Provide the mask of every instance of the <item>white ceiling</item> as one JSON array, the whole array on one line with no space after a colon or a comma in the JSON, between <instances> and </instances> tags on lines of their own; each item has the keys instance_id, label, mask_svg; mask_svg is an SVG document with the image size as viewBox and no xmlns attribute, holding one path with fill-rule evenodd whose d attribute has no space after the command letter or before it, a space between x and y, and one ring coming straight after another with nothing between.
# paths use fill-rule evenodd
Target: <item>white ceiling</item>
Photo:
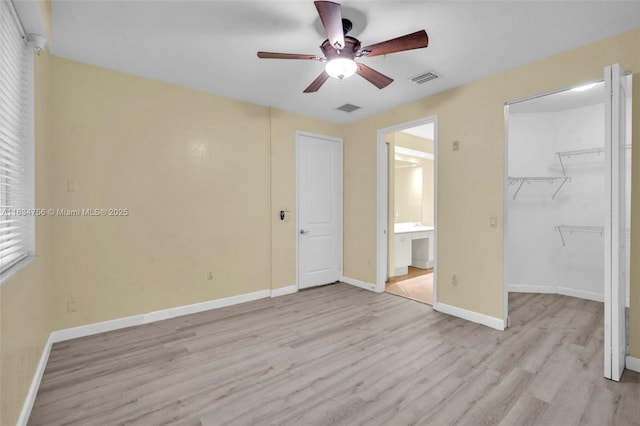
<instances>
[{"instance_id":1,"label":"white ceiling","mask_svg":"<svg viewBox=\"0 0 640 426\"><path fill-rule=\"evenodd\" d=\"M434 123L428 123L423 125L422 125L405 129L400 132L404 133L409 134L423 139L434 140Z\"/></svg>"},{"instance_id":2,"label":"white ceiling","mask_svg":"<svg viewBox=\"0 0 640 426\"><path fill-rule=\"evenodd\" d=\"M343 81L331 79L315 94L301 93L323 71L323 64L314 61L257 59L257 50L293 53L320 54L319 45L326 38L312 1L176 1L52 0L52 38L48 46L55 55L259 104L278 108L336 122L349 122L520 65L597 40L640 27L640 1L448 1L432 2L404 1L342 1L343 16L352 20L354 27L350 34L366 45L426 28L430 38L429 48L359 60L396 80L381 91L357 75ZM411 84L406 79L428 70L436 72L441 78L422 85ZM361 107L350 114L335 109L347 102Z\"/></svg>"}]
</instances>

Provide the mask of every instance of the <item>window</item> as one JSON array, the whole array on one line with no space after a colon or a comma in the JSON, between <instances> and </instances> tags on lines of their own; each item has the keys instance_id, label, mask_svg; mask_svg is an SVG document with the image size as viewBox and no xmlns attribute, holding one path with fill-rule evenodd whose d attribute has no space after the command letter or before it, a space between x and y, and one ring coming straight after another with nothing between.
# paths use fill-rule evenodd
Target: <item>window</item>
<instances>
[{"instance_id":1,"label":"window","mask_svg":"<svg viewBox=\"0 0 640 426\"><path fill-rule=\"evenodd\" d=\"M0 284L16 271L18 263L34 254L34 221L36 213L34 206L33 121L33 53L26 45L26 39L20 23L10 0L0 0Z\"/></svg>"}]
</instances>

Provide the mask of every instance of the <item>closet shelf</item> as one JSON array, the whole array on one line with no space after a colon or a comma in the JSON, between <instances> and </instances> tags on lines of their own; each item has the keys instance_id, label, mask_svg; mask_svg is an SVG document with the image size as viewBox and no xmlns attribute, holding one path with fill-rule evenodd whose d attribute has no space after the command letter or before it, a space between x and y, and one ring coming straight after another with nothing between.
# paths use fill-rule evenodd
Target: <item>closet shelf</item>
<instances>
[{"instance_id":1,"label":"closet shelf","mask_svg":"<svg viewBox=\"0 0 640 426\"><path fill-rule=\"evenodd\" d=\"M599 155L604 152L604 147L597 147L599 148L594 148L575 150L559 152L555 152L558 158L561 166L563 175L566 176L566 172L563 161L562 157L567 157L569 158L573 156L593 154Z\"/></svg>"},{"instance_id":2,"label":"closet shelf","mask_svg":"<svg viewBox=\"0 0 640 426\"><path fill-rule=\"evenodd\" d=\"M597 233L603 236L604 230L604 226L596 226L574 225L566 225L558 225L554 227L559 233L560 237L562 241L562 245L564 248L565 244L564 233L572 233L576 232L581 233ZM626 228L626 234L629 235L630 233L630 228Z\"/></svg>"},{"instance_id":3,"label":"closet shelf","mask_svg":"<svg viewBox=\"0 0 640 426\"><path fill-rule=\"evenodd\" d=\"M585 155L592 154L600 155L600 154L604 153L604 147L595 147L597 148L592 148L575 150L556 152L556 156L558 157L562 170L564 176L566 176L566 172L562 158L565 157L569 158L573 156ZM631 144L627 144L626 147L627 149L631 149Z\"/></svg>"},{"instance_id":4,"label":"closet shelf","mask_svg":"<svg viewBox=\"0 0 640 426\"><path fill-rule=\"evenodd\" d=\"M559 225L554 227L558 232L562 241L562 246L565 247L565 241L563 233L572 233L576 232L587 233L598 233L601 235L603 234L604 228L603 226L594 226L572 225Z\"/></svg>"},{"instance_id":5,"label":"closet shelf","mask_svg":"<svg viewBox=\"0 0 640 426\"><path fill-rule=\"evenodd\" d=\"M571 177L562 176L560 177L508 177L508 185L518 185L518 186L513 196L514 201L515 200L519 192L525 183L529 184L534 183L539 183L546 182L550 184L558 183L559 184L552 196L553 200L557 194L564 184L571 181Z\"/></svg>"}]
</instances>

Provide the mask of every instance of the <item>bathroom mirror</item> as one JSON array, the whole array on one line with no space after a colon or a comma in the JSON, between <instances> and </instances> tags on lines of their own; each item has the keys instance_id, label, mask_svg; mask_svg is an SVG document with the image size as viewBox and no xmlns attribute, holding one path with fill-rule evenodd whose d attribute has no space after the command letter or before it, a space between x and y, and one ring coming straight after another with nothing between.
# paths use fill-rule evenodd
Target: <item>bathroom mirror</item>
<instances>
[{"instance_id":1,"label":"bathroom mirror","mask_svg":"<svg viewBox=\"0 0 640 426\"><path fill-rule=\"evenodd\" d=\"M389 134L385 137L393 155L389 159L389 168L392 172L389 177L389 192L390 208L389 215L393 223L420 223L427 226L433 226L434 220L434 157L433 124L425 125Z\"/></svg>"},{"instance_id":2,"label":"bathroom mirror","mask_svg":"<svg viewBox=\"0 0 640 426\"><path fill-rule=\"evenodd\" d=\"M414 222L422 222L423 218L423 169L421 165L416 162L395 159L395 180L394 184L395 204L395 223Z\"/></svg>"}]
</instances>

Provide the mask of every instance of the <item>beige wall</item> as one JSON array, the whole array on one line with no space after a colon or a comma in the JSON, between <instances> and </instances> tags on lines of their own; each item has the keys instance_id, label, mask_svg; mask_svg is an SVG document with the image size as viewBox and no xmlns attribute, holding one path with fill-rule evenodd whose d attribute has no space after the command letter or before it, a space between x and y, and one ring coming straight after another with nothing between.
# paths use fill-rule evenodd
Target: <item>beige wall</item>
<instances>
[{"instance_id":1,"label":"beige wall","mask_svg":"<svg viewBox=\"0 0 640 426\"><path fill-rule=\"evenodd\" d=\"M376 130L437 114L439 131L438 224L438 301L498 318L503 318L503 233L502 229L503 207L504 127L503 108L506 101L569 86L602 77L604 66L618 62L625 69L640 72L640 29L483 79L364 119L347 126L345 133L345 276L369 282L375 282L376 188ZM638 300L638 273L634 272L632 300ZM640 228L632 234L632 250L640 245ZM499 217L499 228L489 228L489 216ZM450 144L455 140L460 141L460 151L452 151ZM455 287L450 284L453 273L458 273L459 284ZM634 186L636 193L640 184L640 173L635 173ZM637 302L632 308L632 318L639 317ZM632 347L635 354L639 354L640 344L636 341ZM636 109L633 114L636 122L640 109ZM637 131L633 142L638 142ZM632 215L639 215L636 208Z\"/></svg>"},{"instance_id":2,"label":"beige wall","mask_svg":"<svg viewBox=\"0 0 640 426\"><path fill-rule=\"evenodd\" d=\"M95 208L125 208L130 211L127 217L56 217L53 221L53 236L56 246L53 259L55 328L59 329L246 293L270 289L270 109L55 57L52 61L51 83L53 134L52 195L56 208L72 209ZM67 192L67 180L78 181L79 192ZM67 301L75 301L77 312L67 313ZM206 279L209 271L213 272L213 280Z\"/></svg>"},{"instance_id":3,"label":"beige wall","mask_svg":"<svg viewBox=\"0 0 640 426\"><path fill-rule=\"evenodd\" d=\"M0 425L12 425L16 423L35 370L52 327L51 316L51 298L52 294L50 274L51 268L51 220L47 217L37 217L36 222L36 251L37 259L3 285L0 289ZM51 107L49 96L49 57L45 52L40 56L36 56L35 75L35 99L36 103L35 120L36 208L47 208L50 204L50 193L49 188L51 157L49 146L50 123L49 119Z\"/></svg>"},{"instance_id":4,"label":"beige wall","mask_svg":"<svg viewBox=\"0 0 640 426\"><path fill-rule=\"evenodd\" d=\"M51 38L52 32L52 8L50 0L38 0L40 10L45 26L47 33L48 38Z\"/></svg>"},{"instance_id":5,"label":"beige wall","mask_svg":"<svg viewBox=\"0 0 640 426\"><path fill-rule=\"evenodd\" d=\"M430 153L434 154L434 142L435 141L415 136L407 133L401 132L395 132L395 145L419 151Z\"/></svg>"},{"instance_id":6,"label":"beige wall","mask_svg":"<svg viewBox=\"0 0 640 426\"><path fill-rule=\"evenodd\" d=\"M295 284L296 211L295 198L295 130L340 137L342 126L290 113L249 104L54 57L53 94L57 107L54 113L54 195L58 208L123 207L131 209L130 216L123 218L56 218L53 232L61 241L60 255L54 258L57 328L63 328L197 302ZM80 192L67 192L68 179L78 181ZM77 313L66 313L66 305L70 299L76 303ZM280 221L279 212L282 208L291 211L285 221ZM214 280L206 280L208 270L213 272Z\"/></svg>"}]
</instances>

